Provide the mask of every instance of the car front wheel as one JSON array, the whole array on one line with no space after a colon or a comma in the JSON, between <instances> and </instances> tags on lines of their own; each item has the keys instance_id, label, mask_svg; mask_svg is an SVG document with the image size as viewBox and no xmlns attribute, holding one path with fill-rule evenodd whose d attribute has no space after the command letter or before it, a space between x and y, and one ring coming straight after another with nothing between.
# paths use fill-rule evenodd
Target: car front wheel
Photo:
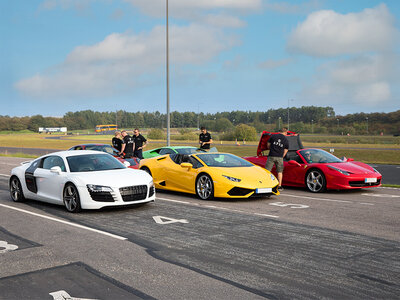
<instances>
[{"instance_id":1,"label":"car front wheel","mask_svg":"<svg viewBox=\"0 0 400 300\"><path fill-rule=\"evenodd\" d=\"M68 211L74 213L79 212L81 211L81 207L79 193L77 189L74 185L70 183L65 186L63 194L63 202L65 206Z\"/></svg>"},{"instance_id":2,"label":"car front wheel","mask_svg":"<svg viewBox=\"0 0 400 300\"><path fill-rule=\"evenodd\" d=\"M324 175L322 171L315 169L313 169L308 172L306 176L306 186L309 191L315 193L322 192L326 190L326 180Z\"/></svg>"},{"instance_id":3,"label":"car front wheel","mask_svg":"<svg viewBox=\"0 0 400 300\"><path fill-rule=\"evenodd\" d=\"M210 176L206 174L202 174L197 178L196 183L196 194L203 200L209 200L213 198L214 196L214 189L213 182Z\"/></svg>"},{"instance_id":4,"label":"car front wheel","mask_svg":"<svg viewBox=\"0 0 400 300\"><path fill-rule=\"evenodd\" d=\"M25 200L24 194L23 193L22 186L19 179L15 176L11 178L9 186L10 194L11 197L14 202L21 202Z\"/></svg>"}]
</instances>

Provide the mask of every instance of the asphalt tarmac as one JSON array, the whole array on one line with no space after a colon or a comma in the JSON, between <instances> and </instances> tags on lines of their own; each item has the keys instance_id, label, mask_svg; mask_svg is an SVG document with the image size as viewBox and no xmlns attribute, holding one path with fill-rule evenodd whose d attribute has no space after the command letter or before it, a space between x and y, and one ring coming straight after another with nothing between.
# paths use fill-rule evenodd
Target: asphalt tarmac
<instances>
[{"instance_id":1,"label":"asphalt tarmac","mask_svg":"<svg viewBox=\"0 0 400 300\"><path fill-rule=\"evenodd\" d=\"M158 192L156 203L117 209L111 209L70 214L63 207L37 202L15 203L10 200L8 192L8 171L24 159L6 157L0 160L0 299L55 299L60 296L93 299L320 299L398 299L400 288L400 188L375 188L356 191L332 192L313 194L301 189L285 189L280 196L258 199L201 201L192 195Z\"/></svg>"}]
</instances>

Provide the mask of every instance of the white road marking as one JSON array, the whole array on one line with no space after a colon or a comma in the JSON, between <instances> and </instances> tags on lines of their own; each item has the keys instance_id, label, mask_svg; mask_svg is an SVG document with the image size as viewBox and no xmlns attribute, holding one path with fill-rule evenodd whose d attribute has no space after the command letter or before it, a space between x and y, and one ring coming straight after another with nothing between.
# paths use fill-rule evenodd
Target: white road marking
<instances>
[{"instance_id":1,"label":"white road marking","mask_svg":"<svg viewBox=\"0 0 400 300\"><path fill-rule=\"evenodd\" d=\"M79 228L98 233L117 239L122 240L127 240L127 238L125 237L120 236L107 232L99 230L89 227L70 222L55 218L43 215L29 211L22 209L2 204L0 204L1 207L3 207L21 212L28 214L46 219L64 224Z\"/></svg>"},{"instance_id":2,"label":"white road marking","mask_svg":"<svg viewBox=\"0 0 400 300\"><path fill-rule=\"evenodd\" d=\"M354 203L356 202L345 200L331 199L321 198L317 198L306 196L301 196L290 194L286 194L285 192L284 196L287 196L291 197L307 199L321 201L335 202L346 203Z\"/></svg>"},{"instance_id":3,"label":"white road marking","mask_svg":"<svg viewBox=\"0 0 400 300\"><path fill-rule=\"evenodd\" d=\"M364 193L360 195L372 197L385 198L400 198L400 195L396 195L384 194L374 194Z\"/></svg>"},{"instance_id":4,"label":"white road marking","mask_svg":"<svg viewBox=\"0 0 400 300\"><path fill-rule=\"evenodd\" d=\"M211 205L203 205L196 203L194 203L183 201L157 197L156 199L158 200L186 204L194 206L198 206L210 208L220 210L226 210L232 212L236 212L240 213L251 214L259 216L275 218L279 218L279 216L264 214L257 213L253 213L246 211L242 210L232 209L224 207L220 207Z\"/></svg>"},{"instance_id":5,"label":"white road marking","mask_svg":"<svg viewBox=\"0 0 400 300\"><path fill-rule=\"evenodd\" d=\"M0 176L9 177L10 177L10 175L4 174L0 174Z\"/></svg>"},{"instance_id":6,"label":"white road marking","mask_svg":"<svg viewBox=\"0 0 400 300\"><path fill-rule=\"evenodd\" d=\"M293 209L304 208L309 208L309 206L308 205L298 204L289 203L279 202L275 202L273 203L269 203L269 205L273 205L281 207L288 207Z\"/></svg>"},{"instance_id":7,"label":"white road marking","mask_svg":"<svg viewBox=\"0 0 400 300\"><path fill-rule=\"evenodd\" d=\"M18 249L18 246L13 244L8 244L8 242L6 241L0 241L0 254L4 253Z\"/></svg>"},{"instance_id":8,"label":"white road marking","mask_svg":"<svg viewBox=\"0 0 400 300\"><path fill-rule=\"evenodd\" d=\"M362 205L368 205L373 206L376 204L370 203L358 203Z\"/></svg>"},{"instance_id":9,"label":"white road marking","mask_svg":"<svg viewBox=\"0 0 400 300\"><path fill-rule=\"evenodd\" d=\"M180 223L186 224L189 223L186 219L175 219L167 217L161 216L153 216L154 221L158 224L165 225L165 224Z\"/></svg>"}]
</instances>

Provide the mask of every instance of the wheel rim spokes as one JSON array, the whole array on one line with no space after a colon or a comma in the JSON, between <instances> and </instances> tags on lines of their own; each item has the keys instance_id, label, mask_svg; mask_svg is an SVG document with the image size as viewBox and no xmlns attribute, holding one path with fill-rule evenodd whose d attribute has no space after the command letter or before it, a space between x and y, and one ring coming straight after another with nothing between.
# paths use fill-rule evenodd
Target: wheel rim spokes
<instances>
[{"instance_id":1,"label":"wheel rim spokes","mask_svg":"<svg viewBox=\"0 0 400 300\"><path fill-rule=\"evenodd\" d=\"M307 184L309 188L313 191L317 191L321 189L323 185L323 179L321 175L317 172L311 172L308 177L307 180Z\"/></svg>"},{"instance_id":2,"label":"wheel rim spokes","mask_svg":"<svg viewBox=\"0 0 400 300\"><path fill-rule=\"evenodd\" d=\"M208 198L210 196L212 189L211 181L210 181L208 177L202 176L204 177L200 177L200 178L197 185L198 192L201 198L204 199Z\"/></svg>"},{"instance_id":3,"label":"wheel rim spokes","mask_svg":"<svg viewBox=\"0 0 400 300\"><path fill-rule=\"evenodd\" d=\"M70 186L68 187L67 187L65 191L64 198L65 204L68 210L71 211L75 209L77 203L76 198L76 193L75 189Z\"/></svg>"},{"instance_id":4,"label":"wheel rim spokes","mask_svg":"<svg viewBox=\"0 0 400 300\"><path fill-rule=\"evenodd\" d=\"M18 182L15 180L14 179L11 183L11 193L14 200L18 200L19 198L20 192L20 188Z\"/></svg>"}]
</instances>

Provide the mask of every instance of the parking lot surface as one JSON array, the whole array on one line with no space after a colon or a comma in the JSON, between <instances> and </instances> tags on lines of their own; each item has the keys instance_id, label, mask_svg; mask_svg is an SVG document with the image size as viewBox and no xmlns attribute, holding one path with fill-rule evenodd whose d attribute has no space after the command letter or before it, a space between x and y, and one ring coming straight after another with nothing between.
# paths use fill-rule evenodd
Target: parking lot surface
<instances>
[{"instance_id":1,"label":"parking lot surface","mask_svg":"<svg viewBox=\"0 0 400 300\"><path fill-rule=\"evenodd\" d=\"M382 188L313 194L301 189L285 189L280 196L258 199L202 201L191 195L159 192L155 203L125 208L83 212L79 214L69 214L63 207L31 201L24 203L13 203L8 196L8 171L24 159L0 158L0 288L0 299L54 299L62 294L77 298L100 299L133 299L137 298L156 299L345 299L370 299L375 298L396 299L400 293L400 220L400 189Z\"/></svg>"}]
</instances>

